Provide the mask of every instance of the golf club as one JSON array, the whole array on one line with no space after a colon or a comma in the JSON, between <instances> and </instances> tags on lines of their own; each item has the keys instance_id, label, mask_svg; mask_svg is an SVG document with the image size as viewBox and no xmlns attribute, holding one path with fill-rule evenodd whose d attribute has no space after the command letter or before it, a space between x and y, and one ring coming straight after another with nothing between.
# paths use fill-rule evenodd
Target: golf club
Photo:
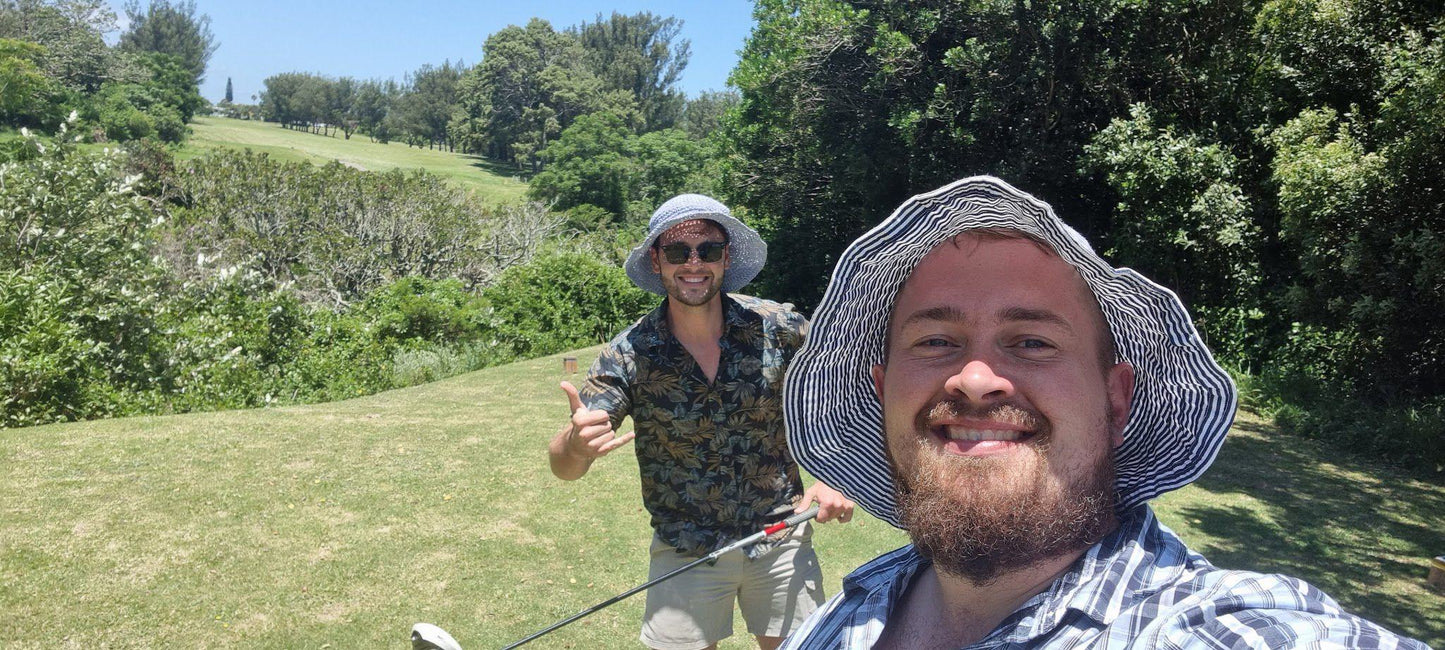
<instances>
[{"instance_id":1,"label":"golf club","mask_svg":"<svg viewBox=\"0 0 1445 650\"><path fill-rule=\"evenodd\" d=\"M794 527L817 516L819 508L816 504L803 512L795 514L756 533L718 549L699 559L584 610L503 648L503 650L512 650L648 588L705 563L711 563L727 553L746 547L780 531ZM419 623L413 627L412 636L413 650L461 650L453 638L435 625Z\"/></svg>"},{"instance_id":2,"label":"golf club","mask_svg":"<svg viewBox=\"0 0 1445 650\"><path fill-rule=\"evenodd\" d=\"M411 638L413 650L461 650L460 644L446 632L436 625L425 623L418 623L413 626L411 633Z\"/></svg>"}]
</instances>

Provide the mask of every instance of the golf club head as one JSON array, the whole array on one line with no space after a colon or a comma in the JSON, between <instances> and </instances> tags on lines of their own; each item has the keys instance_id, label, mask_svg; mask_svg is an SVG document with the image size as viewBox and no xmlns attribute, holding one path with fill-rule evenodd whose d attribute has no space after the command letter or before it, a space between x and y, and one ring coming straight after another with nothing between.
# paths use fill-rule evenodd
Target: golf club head
<instances>
[{"instance_id":1,"label":"golf club head","mask_svg":"<svg viewBox=\"0 0 1445 650\"><path fill-rule=\"evenodd\" d=\"M445 631L437 626L427 623L416 623L413 627L411 632L412 650L461 650L459 643Z\"/></svg>"}]
</instances>

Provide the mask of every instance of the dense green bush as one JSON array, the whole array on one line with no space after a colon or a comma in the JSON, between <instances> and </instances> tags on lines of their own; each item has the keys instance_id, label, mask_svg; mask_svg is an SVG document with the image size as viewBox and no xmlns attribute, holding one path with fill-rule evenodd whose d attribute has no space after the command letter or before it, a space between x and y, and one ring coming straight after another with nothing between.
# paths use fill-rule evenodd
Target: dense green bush
<instances>
[{"instance_id":1,"label":"dense green bush","mask_svg":"<svg viewBox=\"0 0 1445 650\"><path fill-rule=\"evenodd\" d=\"M7 426L106 415L119 408L112 394L149 391L159 373L162 350L157 323L165 271L149 253L147 233L154 217L131 191L132 178L121 176L121 163L115 155L82 153L64 141L48 143L32 138L26 142L34 153L0 166L0 228L14 236L0 239L0 338L4 352L6 400L0 422Z\"/></svg>"},{"instance_id":2,"label":"dense green bush","mask_svg":"<svg viewBox=\"0 0 1445 650\"><path fill-rule=\"evenodd\" d=\"M362 172L336 163L321 166L277 161L262 153L219 151L178 165L174 176L179 206L166 230L173 263L184 268L204 257L227 265L253 259L258 270L277 283L291 283L313 303L349 305L383 284L411 275L433 279L458 278L468 287L480 286L508 266L528 260L539 243L557 232L562 221L537 204L499 207L485 204L469 193L423 171Z\"/></svg>"},{"instance_id":3,"label":"dense green bush","mask_svg":"<svg viewBox=\"0 0 1445 650\"><path fill-rule=\"evenodd\" d=\"M0 229L17 235L0 241L0 428L109 416L244 407L338 399L427 381L502 362L601 341L645 310L650 299L628 283L624 273L591 255L553 254L530 263L508 236L542 237L561 217L540 224L531 208L509 208L493 215L460 244L477 255L504 257L512 264L495 287L482 292L459 277L470 268L452 256L427 266L431 251L398 254L376 279L357 285L346 301L315 300L297 267L281 265L290 275L273 272L261 250L207 239L197 234L236 238L238 231L216 221L265 218L281 232L302 233L284 249L306 263L355 255L346 268L360 268L382 256L381 243L415 242L457 233L445 227L476 218L432 177L397 173L372 175L331 167L287 179L274 164L255 157L226 158L220 168L183 167L184 172L208 178L223 172L255 172L256 185L238 184L229 192L268 187L278 199L270 204L245 204L215 188L170 178L175 168L155 147L136 147L129 162L116 153L83 153L66 144L29 138L12 161L0 165ZM401 240L367 239L371 232L400 225L417 230ZM197 187L213 192L196 201ZM190 204L176 207L166 197ZM139 198L136 187L153 194Z\"/></svg>"},{"instance_id":4,"label":"dense green bush","mask_svg":"<svg viewBox=\"0 0 1445 650\"><path fill-rule=\"evenodd\" d=\"M543 355L606 341L622 328L655 306L659 298L634 286L622 269L599 261L595 255L579 253L557 253L539 257L530 264L510 269L482 293L494 311L495 337L522 357Z\"/></svg>"},{"instance_id":5,"label":"dense green bush","mask_svg":"<svg viewBox=\"0 0 1445 650\"><path fill-rule=\"evenodd\" d=\"M434 280L413 276L401 279L372 293L356 310L375 328L377 337L383 340L404 343L415 341L436 341L441 342L474 340L483 335L492 325L486 303L481 297L466 290L460 281L455 279Z\"/></svg>"},{"instance_id":6,"label":"dense green bush","mask_svg":"<svg viewBox=\"0 0 1445 650\"><path fill-rule=\"evenodd\" d=\"M714 180L703 175L711 151L705 142L691 139L680 129L667 129L635 136L622 118L612 112L597 112L579 117L538 155L547 165L529 182L529 194L536 199L550 202L558 209L584 208L585 212L573 211L574 218L598 209L605 211L611 218L593 223L602 223L626 217L642 221L659 204L677 194L687 191L705 191Z\"/></svg>"}]
</instances>

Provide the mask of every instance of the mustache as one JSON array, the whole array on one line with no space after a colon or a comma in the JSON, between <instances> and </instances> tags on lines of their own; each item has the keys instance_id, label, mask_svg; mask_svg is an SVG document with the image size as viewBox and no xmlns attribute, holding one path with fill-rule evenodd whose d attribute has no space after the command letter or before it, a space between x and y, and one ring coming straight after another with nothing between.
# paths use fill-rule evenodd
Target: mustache
<instances>
[{"instance_id":1,"label":"mustache","mask_svg":"<svg viewBox=\"0 0 1445 650\"><path fill-rule=\"evenodd\" d=\"M938 426L939 421L965 419L999 423L1024 427L1032 431L1039 430L1043 419L1031 410L1007 403L994 404L981 406L959 399L941 401L933 405L924 416L923 424L928 427Z\"/></svg>"}]
</instances>

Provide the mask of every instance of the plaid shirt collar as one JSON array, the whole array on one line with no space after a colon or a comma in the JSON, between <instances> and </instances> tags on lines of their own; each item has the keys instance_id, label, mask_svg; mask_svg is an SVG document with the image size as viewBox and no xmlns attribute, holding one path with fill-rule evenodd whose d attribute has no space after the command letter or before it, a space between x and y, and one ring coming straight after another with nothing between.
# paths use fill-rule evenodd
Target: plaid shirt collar
<instances>
[{"instance_id":1,"label":"plaid shirt collar","mask_svg":"<svg viewBox=\"0 0 1445 650\"><path fill-rule=\"evenodd\" d=\"M1103 626L1108 626L1135 602L1176 583L1192 564L1205 562L1202 556L1192 553L1172 535L1163 535L1152 511L1147 505L1140 505L1122 514L1118 528L1092 547L1046 590L1032 597L1006 618L982 643L1025 643L1048 634L1062 623L1070 610L1076 610ZM876 559L843 579L844 600L863 599L871 602L866 608L887 618L919 571L932 563L909 544ZM1147 571L1137 570L1118 576L1120 557L1128 557L1130 568L1150 567Z\"/></svg>"}]
</instances>

